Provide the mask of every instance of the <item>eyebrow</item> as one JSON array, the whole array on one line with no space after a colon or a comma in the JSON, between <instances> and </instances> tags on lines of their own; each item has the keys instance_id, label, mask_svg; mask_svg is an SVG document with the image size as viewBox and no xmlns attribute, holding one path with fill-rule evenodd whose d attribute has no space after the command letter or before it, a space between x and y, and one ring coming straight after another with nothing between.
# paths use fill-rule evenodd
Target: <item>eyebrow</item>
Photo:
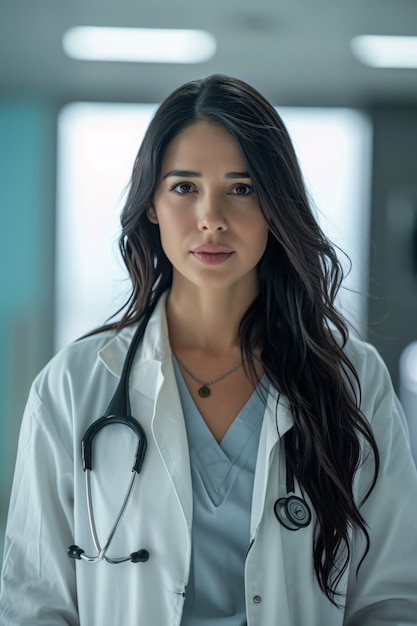
<instances>
[{"instance_id":1,"label":"eyebrow","mask_svg":"<svg viewBox=\"0 0 417 626\"><path fill-rule=\"evenodd\" d=\"M163 175L163 180L164 180L169 177L175 176L176 177L201 177L201 174L197 172L188 170L173 170Z\"/></svg>"},{"instance_id":2,"label":"eyebrow","mask_svg":"<svg viewBox=\"0 0 417 626\"><path fill-rule=\"evenodd\" d=\"M176 177L202 177L202 174L198 172L189 170L173 170L163 175L163 180L169 177L175 176ZM249 180L250 176L249 173L246 171L242 172L230 172L224 175L226 179L248 178Z\"/></svg>"},{"instance_id":3,"label":"eyebrow","mask_svg":"<svg viewBox=\"0 0 417 626\"><path fill-rule=\"evenodd\" d=\"M246 178L250 179L250 176L248 172L246 171L242 172L230 172L225 175L225 178L229 179L240 178Z\"/></svg>"}]
</instances>

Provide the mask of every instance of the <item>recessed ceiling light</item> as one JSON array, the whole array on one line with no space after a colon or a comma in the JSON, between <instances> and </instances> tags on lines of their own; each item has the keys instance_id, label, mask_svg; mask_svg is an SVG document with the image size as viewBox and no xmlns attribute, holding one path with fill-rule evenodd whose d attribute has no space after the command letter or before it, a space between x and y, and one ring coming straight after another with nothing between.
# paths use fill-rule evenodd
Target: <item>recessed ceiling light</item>
<instances>
[{"instance_id":1,"label":"recessed ceiling light","mask_svg":"<svg viewBox=\"0 0 417 626\"><path fill-rule=\"evenodd\" d=\"M351 47L352 51L359 60L365 64L373 67L384 68L417 68L417 37L411 36L393 36L361 35L351 39Z\"/></svg>"},{"instance_id":2,"label":"recessed ceiling light","mask_svg":"<svg viewBox=\"0 0 417 626\"><path fill-rule=\"evenodd\" d=\"M207 61L213 57L216 51L216 40L209 32L198 30L174 29L155 29L95 27L79 26L70 29L63 34L63 47L66 54L72 58L82 60L157 63L199 63Z\"/></svg>"}]
</instances>

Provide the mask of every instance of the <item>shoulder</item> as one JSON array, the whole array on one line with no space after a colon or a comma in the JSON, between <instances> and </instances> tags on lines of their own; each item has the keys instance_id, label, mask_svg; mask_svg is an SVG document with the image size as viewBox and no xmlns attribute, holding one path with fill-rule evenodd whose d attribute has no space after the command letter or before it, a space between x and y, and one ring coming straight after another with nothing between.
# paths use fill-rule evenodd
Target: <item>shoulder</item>
<instances>
[{"instance_id":1,"label":"shoulder","mask_svg":"<svg viewBox=\"0 0 417 626\"><path fill-rule=\"evenodd\" d=\"M85 390L96 386L99 379L104 381L113 377L100 358L100 352L109 345L117 334L116 331L106 331L73 342L61 350L51 359L34 380L33 387L40 399L47 405L59 402L63 404L73 401L78 397L85 397Z\"/></svg>"},{"instance_id":2,"label":"shoulder","mask_svg":"<svg viewBox=\"0 0 417 626\"><path fill-rule=\"evenodd\" d=\"M98 352L113 339L114 333L105 332L74 342L58 352L37 375L30 388L20 429L20 445L28 449L44 440L65 442L66 451L70 454L74 420L83 419L83 406L88 403L88 396L94 396L99 405L101 394L96 392L100 387L109 388L111 384L109 371L99 361Z\"/></svg>"},{"instance_id":3,"label":"shoulder","mask_svg":"<svg viewBox=\"0 0 417 626\"><path fill-rule=\"evenodd\" d=\"M370 344L351 335L344 347L344 351L356 371L360 388L358 395L360 399L360 407L364 416L373 424L373 428L380 428L387 436L394 428L406 429L406 423L404 415L392 383L388 369L377 349ZM357 390L357 381L352 382L352 375L348 376L353 387Z\"/></svg>"},{"instance_id":4,"label":"shoulder","mask_svg":"<svg viewBox=\"0 0 417 626\"><path fill-rule=\"evenodd\" d=\"M375 382L391 385L390 375L386 366L381 356L375 347L369 343L350 334L346 343L343 349L347 357L354 367L361 382Z\"/></svg>"},{"instance_id":5,"label":"shoulder","mask_svg":"<svg viewBox=\"0 0 417 626\"><path fill-rule=\"evenodd\" d=\"M83 365L92 365L98 358L100 351L106 347L116 335L116 331L111 330L98 333L94 335L88 336L73 342L57 352L40 373L38 377L42 378L43 376L61 372L66 372Z\"/></svg>"},{"instance_id":6,"label":"shoulder","mask_svg":"<svg viewBox=\"0 0 417 626\"><path fill-rule=\"evenodd\" d=\"M370 419L375 408L386 398L395 396L390 374L380 354L374 346L350 332L345 343L339 333L333 331L334 340L341 348L350 365L346 363L341 363L348 387L353 393L356 400L360 402L361 409Z\"/></svg>"}]
</instances>

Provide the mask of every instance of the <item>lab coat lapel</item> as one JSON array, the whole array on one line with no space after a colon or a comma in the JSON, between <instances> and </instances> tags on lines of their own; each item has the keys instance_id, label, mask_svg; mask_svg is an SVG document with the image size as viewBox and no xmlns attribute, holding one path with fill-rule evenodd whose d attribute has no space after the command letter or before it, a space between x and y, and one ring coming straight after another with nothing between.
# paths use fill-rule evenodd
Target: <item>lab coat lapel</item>
<instances>
[{"instance_id":1,"label":"lab coat lapel","mask_svg":"<svg viewBox=\"0 0 417 626\"><path fill-rule=\"evenodd\" d=\"M135 356L130 377L130 397L133 413L141 413L134 407L139 405L140 399L134 394L138 393L152 400L154 413L147 418L154 440L171 479L182 507L187 524L191 527L192 507L192 488L187 436L181 404L176 383L168 334L165 310L166 294L163 294L157 304L148 324L142 341ZM119 332L100 353L99 357L108 369L116 376L120 377L127 351L136 329L136 325Z\"/></svg>"},{"instance_id":2,"label":"lab coat lapel","mask_svg":"<svg viewBox=\"0 0 417 626\"><path fill-rule=\"evenodd\" d=\"M171 358L158 379L157 392L154 408L154 414L152 422L152 432L171 479L181 505L188 528L191 529L193 501L188 441L180 398L178 391Z\"/></svg>"},{"instance_id":3,"label":"lab coat lapel","mask_svg":"<svg viewBox=\"0 0 417 626\"><path fill-rule=\"evenodd\" d=\"M262 516L264 510L266 494L273 454L279 441L281 441L286 432L293 426L293 420L288 402L286 399L281 396L270 386L259 443L253 491L251 518L251 539L253 539L259 526ZM278 474L273 482L278 485Z\"/></svg>"}]
</instances>

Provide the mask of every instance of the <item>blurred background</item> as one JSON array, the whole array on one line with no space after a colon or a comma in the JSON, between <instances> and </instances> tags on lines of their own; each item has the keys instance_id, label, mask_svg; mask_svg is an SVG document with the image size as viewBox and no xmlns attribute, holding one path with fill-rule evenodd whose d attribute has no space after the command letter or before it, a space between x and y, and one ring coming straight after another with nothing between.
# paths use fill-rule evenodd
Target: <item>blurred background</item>
<instances>
[{"instance_id":1,"label":"blurred background","mask_svg":"<svg viewBox=\"0 0 417 626\"><path fill-rule=\"evenodd\" d=\"M58 349L111 316L128 292L127 280L117 256L118 215L140 140L155 106L182 82L216 73L232 74L252 84L278 108L294 139L311 197L324 230L351 258L353 266L339 303L361 336L376 346L385 360L408 416L414 452L417 458L417 146L417 0L265 0L211 0L208 4L191 0L0 0L0 266L1 270L0 341L0 532L6 517L20 421L31 380ZM146 39L135 42L136 33L126 29L163 29L161 42L159 30L138 33ZM123 28L121 50L114 35L108 28ZM182 29L178 40L167 29ZM99 27L92 32L78 27Z\"/></svg>"}]
</instances>

